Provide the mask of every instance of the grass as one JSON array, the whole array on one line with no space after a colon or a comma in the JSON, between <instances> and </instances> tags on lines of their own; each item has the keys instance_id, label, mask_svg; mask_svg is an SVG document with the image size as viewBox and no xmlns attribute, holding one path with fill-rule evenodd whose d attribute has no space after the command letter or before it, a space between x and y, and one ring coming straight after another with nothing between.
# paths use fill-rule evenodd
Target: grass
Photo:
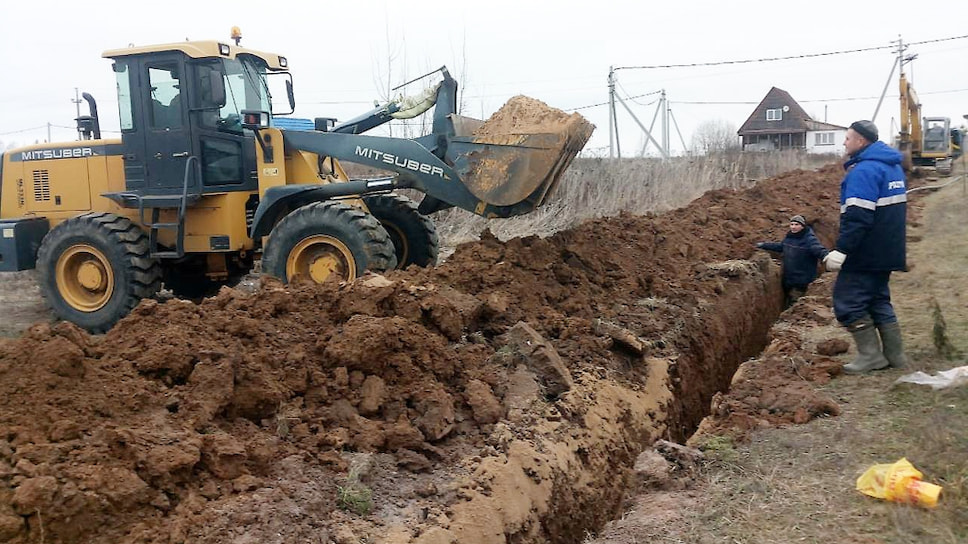
<instances>
[{"instance_id":1,"label":"grass","mask_svg":"<svg viewBox=\"0 0 968 544\"><path fill-rule=\"evenodd\" d=\"M372 490L360 481L359 471L352 469L348 473L346 485L342 486L337 486L337 499L336 503L338 508L363 516L368 515L373 509Z\"/></svg>"},{"instance_id":2,"label":"grass","mask_svg":"<svg viewBox=\"0 0 968 544\"><path fill-rule=\"evenodd\" d=\"M829 156L817 156L795 151L770 153L732 153L695 157L678 157L668 160L645 158L631 159L581 158L575 160L560 181L558 186L543 206L528 214L506 219L485 219L461 210L447 210L434 216L442 247L453 247L460 243L476 240L484 229L488 228L500 239L531 235L547 236L576 225L587 219L616 215L624 211L639 214L664 211L683 206L709 190L725 188L743 188L751 186L755 180L767 178L796 169L815 169L837 160Z\"/></svg>"},{"instance_id":3,"label":"grass","mask_svg":"<svg viewBox=\"0 0 968 544\"><path fill-rule=\"evenodd\" d=\"M968 426L964 408L968 405L968 389L935 392L927 388L889 387L899 371L886 375L835 380L826 389L841 401L844 412L840 417L816 420L797 429L780 429L757 433L751 443L730 449L726 441L709 440L704 448L714 461L700 489L705 495L706 509L687 518L681 537L683 542L740 542L747 543L808 542L959 543L968 541ZM905 456L925 475L925 480L945 487L938 507L931 510L880 501L862 495L854 489L856 478L872 464L893 462Z\"/></svg>"},{"instance_id":4,"label":"grass","mask_svg":"<svg viewBox=\"0 0 968 544\"><path fill-rule=\"evenodd\" d=\"M733 439L727 436L713 436L701 444L701 449L709 459L722 462L731 462L737 459L737 453Z\"/></svg>"}]
</instances>

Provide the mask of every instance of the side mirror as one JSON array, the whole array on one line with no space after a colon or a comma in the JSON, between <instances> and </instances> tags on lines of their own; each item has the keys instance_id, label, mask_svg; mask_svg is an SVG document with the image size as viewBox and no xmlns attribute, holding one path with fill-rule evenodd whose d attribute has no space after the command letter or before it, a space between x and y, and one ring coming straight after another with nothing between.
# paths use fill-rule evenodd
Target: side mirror
<instances>
[{"instance_id":1,"label":"side mirror","mask_svg":"<svg viewBox=\"0 0 968 544\"><path fill-rule=\"evenodd\" d=\"M224 106L226 102L226 93L224 83L221 72L215 69L209 69L209 73L208 77L210 89L210 94L213 106L220 108Z\"/></svg>"},{"instance_id":2,"label":"side mirror","mask_svg":"<svg viewBox=\"0 0 968 544\"><path fill-rule=\"evenodd\" d=\"M289 104L292 111L295 111L295 103L293 85L292 81L288 78L286 81L286 90Z\"/></svg>"}]
</instances>

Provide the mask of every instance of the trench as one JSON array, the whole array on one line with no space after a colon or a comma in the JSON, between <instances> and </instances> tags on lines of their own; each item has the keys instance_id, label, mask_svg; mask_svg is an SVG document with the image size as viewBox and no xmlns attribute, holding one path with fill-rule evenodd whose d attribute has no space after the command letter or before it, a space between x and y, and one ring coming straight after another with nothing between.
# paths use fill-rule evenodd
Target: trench
<instances>
[{"instance_id":1,"label":"trench","mask_svg":"<svg viewBox=\"0 0 968 544\"><path fill-rule=\"evenodd\" d=\"M179 489L175 499L191 504L191 480L210 471L206 492L214 496L220 482L237 479L240 441L226 430L201 434L183 431L171 408L191 421L218 421L223 410L243 429L232 431L261 437L286 433L311 441L307 448L261 446L254 468L268 473L277 464L300 477L293 492L333 498L337 481L329 464L343 462L319 440L356 440L355 455L377 459L370 481L376 497L393 497L368 516L356 517L326 509L325 499L309 503L335 518L331 526L335 533L349 523L370 541L386 544L517 543L576 544L620 515L637 456L661 437L682 443L707 415L713 394L727 388L738 366L767 346L769 331L782 309L779 267L763 254L751 261L739 261L736 269L713 267L688 279L707 294L676 303L682 328L662 338L667 348L640 356L629 369L627 353L610 369L598 368L599 361L610 357L593 331L579 331L585 344L599 356L594 365L573 361L574 387L557 399L538 398L526 408L486 426L467 426L469 432L440 453L442 462L418 471L399 470L390 455L366 441L387 431L357 413L345 399L356 375L361 389L364 375L382 372L390 384L396 368L375 368L404 341L431 354L447 353L445 338L408 323L401 315L423 316L424 308L450 308L411 296L407 287L377 278L355 284L333 299L331 311L357 315L344 323L338 339L326 338L327 355L341 366L319 376L315 388L299 363L308 359L305 349L293 350L279 374L293 384L285 387L253 371L254 379L234 385L236 366L225 356L228 335L258 340L244 344L254 361L271 360L264 352L323 327L313 319L322 301L299 305L313 309L285 322L296 331L263 331L273 312L295 307L292 292L265 290L258 299L227 292L201 306L213 312L204 319L195 305L146 304L113 332L112 357L97 362L98 368L112 369L133 358L157 364L140 368L148 387L126 389L108 372L88 372L85 391L119 390L130 403L93 402L79 395L75 404L65 403L74 419L86 414L81 403L112 407L112 417L144 418L130 426L138 432L102 431L100 441L66 437L64 451L92 441L99 452L90 454L100 465L130 456L142 464L151 485L136 490ZM91 498L89 504L64 504L43 519L46 534L66 535L63 542L154 542L146 534L156 528L131 520L154 506L126 511L102 510ZM33 363L9 365L15 370L36 365L42 371L25 373L31 384L60 392L68 389L48 387L76 369L83 352L59 335L40 342L27 336L21 342L32 349L7 350L8 359L21 352ZM314 436L306 425L281 428L269 410L281 410L278 391L299 391L296 401L310 403L323 414L338 411L325 402L334 396L356 426L351 433ZM301 509L296 500L278 505L266 504L257 493L243 494L228 490L223 505L269 513ZM67 466L49 444L18 444L17 455L51 465L53 473ZM190 375L175 399L151 375L154 368ZM291 542L296 531L315 531L316 525L292 523L268 526L279 533L264 542ZM127 445L138 438L163 444L141 458ZM191 527L198 519L179 517L176 509L161 527ZM408 439L408 421L399 419L389 430L397 443ZM440 489L424 495L401 491L436 482ZM459 331L459 320L436 316L445 330ZM239 303L255 305L243 313L218 312ZM235 528L235 517L225 516L212 522ZM203 351L211 360L186 364ZM172 436L189 437L182 451ZM33 421L39 411L25 409L22 416ZM298 451L318 451L318 458L292 454ZM102 458L104 447L116 448L119 453ZM226 542L183 536L182 541ZM447 371L439 357L427 362ZM322 520L322 513L310 512L304 518ZM158 331L172 329L172 336L157 338ZM255 421L264 421L269 433L259 430ZM315 297L331 292L309 289ZM378 306L390 300L401 306ZM193 345L176 339L193 338Z\"/></svg>"},{"instance_id":2,"label":"trench","mask_svg":"<svg viewBox=\"0 0 968 544\"><path fill-rule=\"evenodd\" d=\"M542 423L533 426L531 439L513 442L502 460L481 462L474 475L478 482L486 482L487 493L471 493L468 501L450 507L447 527L432 527L409 542L435 544L439 542L530 543L576 544L621 515L636 457L659 437L682 443L694 432L709 411L713 394L727 389L736 370L745 361L761 352L768 344L769 331L783 309L779 267L767 258L749 261L752 271L727 277L721 293L716 299L701 302L693 321L674 342L678 354L668 366L655 359L647 361L649 371L640 382L617 386L611 383L594 390L583 417L584 435ZM661 385L667 391L661 411L640 399L661 396ZM557 409L566 414L576 405L562 400ZM521 473L529 475L533 481L522 482ZM495 527L495 519L503 523L503 527Z\"/></svg>"},{"instance_id":3,"label":"trench","mask_svg":"<svg viewBox=\"0 0 968 544\"><path fill-rule=\"evenodd\" d=\"M769 331L783 309L779 268L767 259L757 261L758 273L746 278L730 282L727 290L700 319L699 333L683 338L677 363L670 368L669 377L672 387L672 398L667 407L666 429L663 438L683 444L696 430L701 422L710 412L710 400L718 392L727 390L734 374L742 363L762 352L769 343ZM609 522L622 516L621 506L626 495L625 486L616 486L607 490L602 497L575 505L567 505L565 500L547 517L548 541L557 544L577 544L585 538L577 536L596 532ZM625 445L630 451L615 458L617 466L603 474L623 473L626 477L638 454L650 446L656 437L646 435L643 440L632 439ZM584 520L577 526L570 526L561 520ZM588 511L595 512L590 516L580 514Z\"/></svg>"}]
</instances>

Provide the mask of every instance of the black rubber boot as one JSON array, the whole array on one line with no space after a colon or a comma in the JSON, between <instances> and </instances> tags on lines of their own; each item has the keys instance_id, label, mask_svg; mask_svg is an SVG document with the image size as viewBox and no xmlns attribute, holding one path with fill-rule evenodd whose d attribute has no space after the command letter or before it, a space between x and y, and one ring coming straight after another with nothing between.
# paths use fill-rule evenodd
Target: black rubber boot
<instances>
[{"instance_id":1,"label":"black rubber boot","mask_svg":"<svg viewBox=\"0 0 968 544\"><path fill-rule=\"evenodd\" d=\"M907 358L904 352L900 328L897 322L876 325L883 347L883 354L888 361L891 368L904 368L907 364Z\"/></svg>"},{"instance_id":2,"label":"black rubber boot","mask_svg":"<svg viewBox=\"0 0 968 544\"><path fill-rule=\"evenodd\" d=\"M852 335L858 350L859 355L855 360L843 367L844 372L848 374L859 374L886 368L891 364L882 353L877 330L869 317L851 323L847 328Z\"/></svg>"}]
</instances>

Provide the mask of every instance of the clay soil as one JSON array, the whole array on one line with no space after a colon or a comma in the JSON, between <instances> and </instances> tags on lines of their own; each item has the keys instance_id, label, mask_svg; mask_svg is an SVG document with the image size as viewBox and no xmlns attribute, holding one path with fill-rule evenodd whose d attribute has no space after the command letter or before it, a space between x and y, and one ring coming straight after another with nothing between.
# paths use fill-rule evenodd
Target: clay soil
<instances>
[{"instance_id":1,"label":"clay soil","mask_svg":"<svg viewBox=\"0 0 968 544\"><path fill-rule=\"evenodd\" d=\"M839 167L793 172L743 191L713 191L684 208L654 217L621 216L593 221L545 239L530 237L501 242L492 236L461 246L441 267L367 276L350 285L283 285L267 280L253 292L227 289L201 303L146 300L107 334L93 337L67 323L33 325L21 337L0 340L0 540L12 542L116 543L205 542L577 542L621 513L637 455L659 437L683 443L706 416L715 392L726 389L737 366L772 342L769 331L780 309L778 266L752 246L763 239L780 239L790 214L805 214L828 245L836 228ZM747 430L765 420L774 426L837 414L837 406L790 382L789 372L777 370L778 381L747 408L730 404L731 424ZM798 362L797 373L822 378L836 372L834 356L811 353ZM769 381L770 368L756 371Z\"/></svg>"},{"instance_id":2,"label":"clay soil","mask_svg":"<svg viewBox=\"0 0 968 544\"><path fill-rule=\"evenodd\" d=\"M503 206L517 204L527 198L536 205L541 203L545 194L556 184L557 180L589 139L594 129L593 125L577 113L568 114L530 97L519 95L513 97L473 132L473 141L481 146L480 150L467 154L468 167L461 180L474 195L486 203ZM539 187L543 188L538 195L534 194Z\"/></svg>"}]
</instances>

